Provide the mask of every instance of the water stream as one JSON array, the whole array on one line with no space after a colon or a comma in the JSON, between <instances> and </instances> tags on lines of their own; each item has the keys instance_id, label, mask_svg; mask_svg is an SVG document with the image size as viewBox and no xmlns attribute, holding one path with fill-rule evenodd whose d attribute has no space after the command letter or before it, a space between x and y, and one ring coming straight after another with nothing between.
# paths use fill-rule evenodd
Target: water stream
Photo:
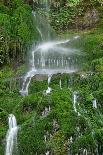
<instances>
[{"instance_id":1,"label":"water stream","mask_svg":"<svg viewBox=\"0 0 103 155\"><path fill-rule=\"evenodd\" d=\"M17 150L17 136L18 128L15 116L12 114L10 114L8 118L9 129L8 129L6 137L6 148L5 155L12 155L14 151L15 153Z\"/></svg>"}]
</instances>

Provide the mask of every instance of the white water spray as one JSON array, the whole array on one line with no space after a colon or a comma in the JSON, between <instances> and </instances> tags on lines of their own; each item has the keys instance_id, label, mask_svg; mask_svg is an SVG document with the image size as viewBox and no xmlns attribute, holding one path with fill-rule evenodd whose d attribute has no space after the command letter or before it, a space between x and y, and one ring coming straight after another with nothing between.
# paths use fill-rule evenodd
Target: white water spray
<instances>
[{"instance_id":1,"label":"white water spray","mask_svg":"<svg viewBox=\"0 0 103 155\"><path fill-rule=\"evenodd\" d=\"M18 128L15 116L12 114L10 114L8 118L9 119L8 123L9 125L9 129L6 136L6 150L5 155L12 155L13 152L15 147L16 150L17 148L17 136Z\"/></svg>"}]
</instances>

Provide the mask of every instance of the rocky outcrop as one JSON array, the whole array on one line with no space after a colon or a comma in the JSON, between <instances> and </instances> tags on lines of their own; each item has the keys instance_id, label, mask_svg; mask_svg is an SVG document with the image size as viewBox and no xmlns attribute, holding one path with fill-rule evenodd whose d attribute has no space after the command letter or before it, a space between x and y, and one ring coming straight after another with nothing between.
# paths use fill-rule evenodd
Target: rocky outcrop
<instances>
[{"instance_id":1,"label":"rocky outcrop","mask_svg":"<svg viewBox=\"0 0 103 155\"><path fill-rule=\"evenodd\" d=\"M76 28L83 29L88 28L92 28L98 23L99 19L99 14L98 9L97 11L94 7L93 9L87 9L83 16L80 16L76 18Z\"/></svg>"}]
</instances>

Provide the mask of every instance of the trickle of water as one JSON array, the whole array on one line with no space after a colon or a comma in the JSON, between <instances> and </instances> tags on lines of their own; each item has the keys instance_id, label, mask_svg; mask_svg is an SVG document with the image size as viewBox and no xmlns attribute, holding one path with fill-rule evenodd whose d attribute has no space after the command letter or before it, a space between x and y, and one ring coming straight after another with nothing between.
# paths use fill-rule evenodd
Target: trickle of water
<instances>
[{"instance_id":1,"label":"trickle of water","mask_svg":"<svg viewBox=\"0 0 103 155\"><path fill-rule=\"evenodd\" d=\"M45 154L45 155L49 155L50 152L48 150Z\"/></svg>"},{"instance_id":2,"label":"trickle of water","mask_svg":"<svg viewBox=\"0 0 103 155\"><path fill-rule=\"evenodd\" d=\"M51 108L49 104L48 111L49 113L51 110Z\"/></svg>"},{"instance_id":3,"label":"trickle of water","mask_svg":"<svg viewBox=\"0 0 103 155\"><path fill-rule=\"evenodd\" d=\"M77 110L76 106L77 102L77 98L78 98L77 94L78 94L75 90L73 93L73 106L75 113L77 113L79 117L81 115Z\"/></svg>"},{"instance_id":4,"label":"trickle of water","mask_svg":"<svg viewBox=\"0 0 103 155\"><path fill-rule=\"evenodd\" d=\"M77 101L77 92L73 92L73 107L75 112L77 113L76 105Z\"/></svg>"},{"instance_id":5,"label":"trickle of water","mask_svg":"<svg viewBox=\"0 0 103 155\"><path fill-rule=\"evenodd\" d=\"M60 89L62 89L62 83L60 78L59 85Z\"/></svg>"},{"instance_id":6,"label":"trickle of water","mask_svg":"<svg viewBox=\"0 0 103 155\"><path fill-rule=\"evenodd\" d=\"M12 154L14 150L14 148L17 149L17 136L18 128L15 116L12 114L10 114L8 118L9 129L6 136L6 148L5 155L12 155Z\"/></svg>"},{"instance_id":7,"label":"trickle of water","mask_svg":"<svg viewBox=\"0 0 103 155\"><path fill-rule=\"evenodd\" d=\"M50 94L52 90L51 86L50 88L49 85L51 81L52 75L51 73L49 76L48 74L48 89L46 91L46 95Z\"/></svg>"},{"instance_id":8,"label":"trickle of water","mask_svg":"<svg viewBox=\"0 0 103 155\"><path fill-rule=\"evenodd\" d=\"M52 75L50 75L52 74L48 75L48 87L51 81Z\"/></svg>"},{"instance_id":9,"label":"trickle of water","mask_svg":"<svg viewBox=\"0 0 103 155\"><path fill-rule=\"evenodd\" d=\"M87 155L88 154L87 149L84 149L83 151L83 155Z\"/></svg>"},{"instance_id":10,"label":"trickle of water","mask_svg":"<svg viewBox=\"0 0 103 155\"><path fill-rule=\"evenodd\" d=\"M96 108L97 110L97 102L95 98L92 102L93 106L93 108Z\"/></svg>"},{"instance_id":11,"label":"trickle of water","mask_svg":"<svg viewBox=\"0 0 103 155\"><path fill-rule=\"evenodd\" d=\"M43 36L41 31L37 26L37 29L40 35L42 40L43 40Z\"/></svg>"},{"instance_id":12,"label":"trickle of water","mask_svg":"<svg viewBox=\"0 0 103 155\"><path fill-rule=\"evenodd\" d=\"M50 105L49 107L45 107L44 111L42 112L42 116L45 117L48 115L51 110Z\"/></svg>"},{"instance_id":13,"label":"trickle of water","mask_svg":"<svg viewBox=\"0 0 103 155\"><path fill-rule=\"evenodd\" d=\"M36 70L32 68L33 69L28 72L27 73L24 78L23 85L22 84L22 89L19 91L22 96L27 96L28 94L28 88L31 81L31 79L35 74L35 72Z\"/></svg>"},{"instance_id":14,"label":"trickle of water","mask_svg":"<svg viewBox=\"0 0 103 155\"><path fill-rule=\"evenodd\" d=\"M44 140L46 143L47 139L47 136L45 134L44 136Z\"/></svg>"},{"instance_id":15,"label":"trickle of water","mask_svg":"<svg viewBox=\"0 0 103 155\"><path fill-rule=\"evenodd\" d=\"M48 87L48 89L46 91L46 95L50 94L52 90L52 88Z\"/></svg>"},{"instance_id":16,"label":"trickle of water","mask_svg":"<svg viewBox=\"0 0 103 155\"><path fill-rule=\"evenodd\" d=\"M73 143L73 137L71 136L69 140L70 143Z\"/></svg>"}]
</instances>

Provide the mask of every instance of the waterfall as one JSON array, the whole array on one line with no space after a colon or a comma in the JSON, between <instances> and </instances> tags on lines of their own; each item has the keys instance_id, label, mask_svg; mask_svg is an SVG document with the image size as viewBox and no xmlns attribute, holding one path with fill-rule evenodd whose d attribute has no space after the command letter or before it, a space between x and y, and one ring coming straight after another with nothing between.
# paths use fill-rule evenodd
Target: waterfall
<instances>
[{"instance_id":1,"label":"waterfall","mask_svg":"<svg viewBox=\"0 0 103 155\"><path fill-rule=\"evenodd\" d=\"M5 155L12 155L13 153L14 149L17 149L17 136L18 128L15 116L12 114L10 114L8 118L9 129L6 136L6 150Z\"/></svg>"},{"instance_id":2,"label":"waterfall","mask_svg":"<svg viewBox=\"0 0 103 155\"><path fill-rule=\"evenodd\" d=\"M56 38L56 35L55 35L54 35L54 31L51 27L48 21L49 17L49 5L48 1L44 1L46 2L43 2L45 6L46 16L39 14L33 11L32 12L33 17L35 21L36 27L37 30L40 35L40 39L38 44L34 46L32 50L30 52L30 57L31 57L29 61L29 69L23 78L23 83L20 92L21 95L24 96L28 95L28 91L29 85L31 81L31 78L37 74L45 75L61 73L69 73L77 71L79 68L79 64L76 64L79 63L78 58L76 63L75 61L75 59L79 56L77 55L81 55L81 54L80 50L66 46L78 39L81 37L79 36L74 36L70 38L68 38L64 40L60 40ZM47 94L51 92L51 89L48 84ZM69 56L70 59L65 59ZM55 36L55 38L54 40L54 36ZM75 58L72 57L77 57Z\"/></svg>"},{"instance_id":3,"label":"waterfall","mask_svg":"<svg viewBox=\"0 0 103 155\"><path fill-rule=\"evenodd\" d=\"M62 40L58 41L50 41L42 42L32 50L31 54L29 71L26 74L23 79L23 82L22 87L20 91L20 94L24 96L27 95L28 95L28 90L31 79L31 78L37 74L45 74L45 75L61 73L69 73L74 72L78 70L77 65L75 66L72 60L73 59L68 59L68 66L65 65L65 60L63 56L62 56L63 54L68 55L80 55L80 51L79 51L76 49L63 47L61 46L67 44L72 41L73 41L79 37L77 36L76 38L76 36L71 39ZM52 91L51 90L49 86L48 88L48 92ZM55 61L55 55L57 55L56 58L57 56L56 61ZM38 54L40 58L39 59L35 57L38 57ZM39 62L38 64L38 60L41 60ZM37 65L36 63L37 60ZM57 60L57 63L54 62L56 62ZM67 65L67 60L66 63ZM61 55L61 59L60 57ZM47 62L49 63L46 63Z\"/></svg>"}]
</instances>

